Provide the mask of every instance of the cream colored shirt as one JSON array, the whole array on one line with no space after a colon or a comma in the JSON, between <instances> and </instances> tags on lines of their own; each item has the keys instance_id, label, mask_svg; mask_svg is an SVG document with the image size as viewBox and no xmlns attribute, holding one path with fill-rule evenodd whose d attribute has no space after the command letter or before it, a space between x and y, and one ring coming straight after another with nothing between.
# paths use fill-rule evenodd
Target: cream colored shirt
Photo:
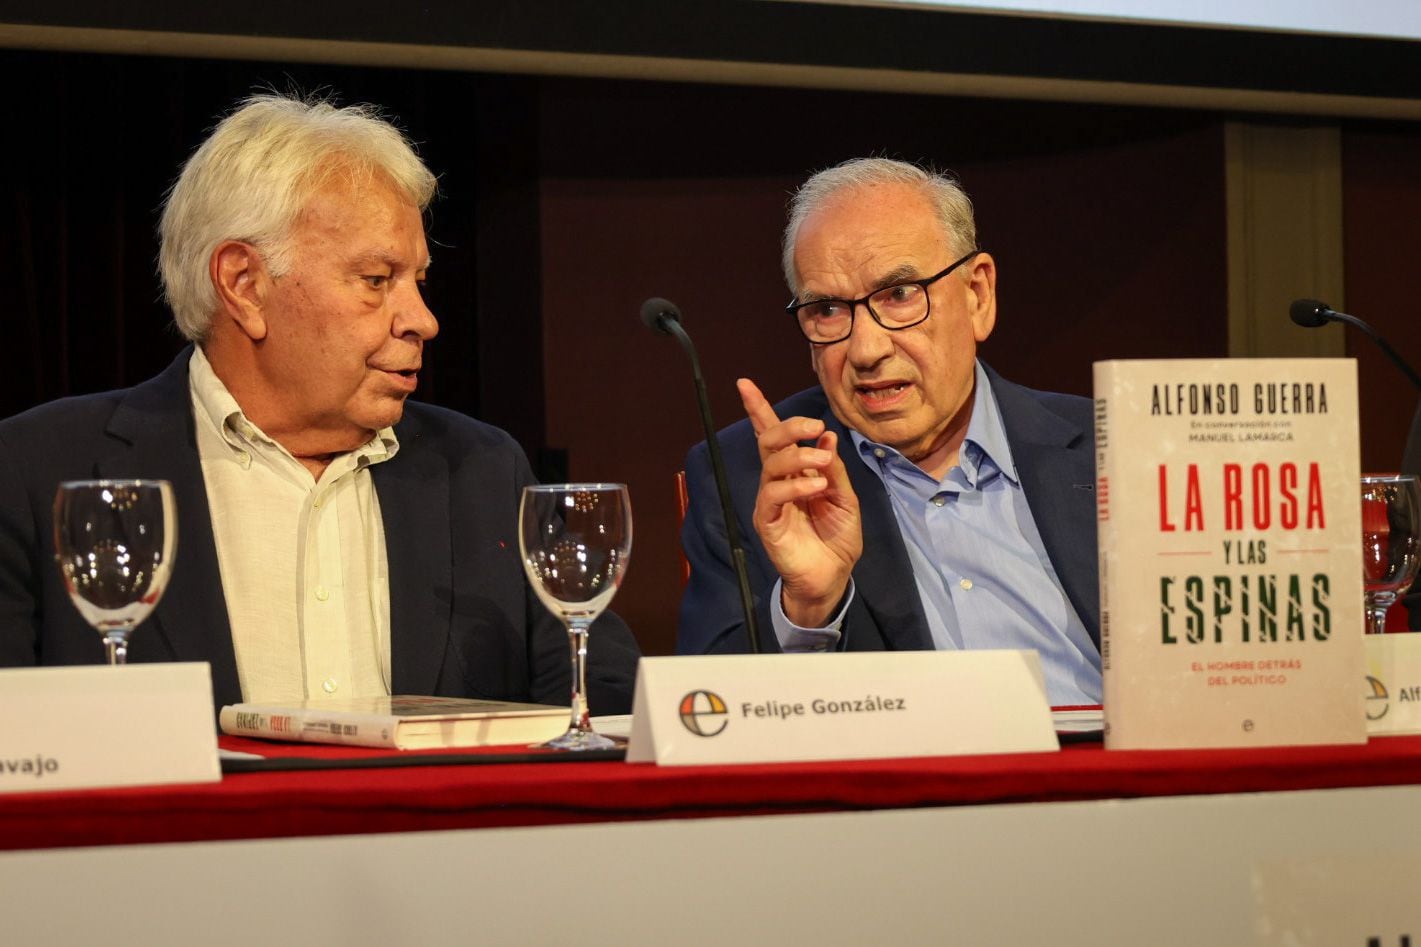
<instances>
[{"instance_id":1,"label":"cream colored shirt","mask_svg":"<svg viewBox=\"0 0 1421 947\"><path fill-rule=\"evenodd\" d=\"M243 700L261 702L390 694L389 587L385 539L377 494L368 467L394 457L399 445L391 428L381 430L359 449L336 457L317 480L286 450L249 422L202 352L196 348L189 367L197 438Z\"/></svg>"}]
</instances>

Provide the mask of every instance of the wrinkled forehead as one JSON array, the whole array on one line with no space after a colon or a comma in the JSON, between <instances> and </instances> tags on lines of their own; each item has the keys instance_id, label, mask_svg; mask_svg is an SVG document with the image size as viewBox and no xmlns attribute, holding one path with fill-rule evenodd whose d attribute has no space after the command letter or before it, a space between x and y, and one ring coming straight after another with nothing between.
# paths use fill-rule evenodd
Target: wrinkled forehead
<instances>
[{"instance_id":1,"label":"wrinkled forehead","mask_svg":"<svg viewBox=\"0 0 1421 947\"><path fill-rule=\"evenodd\" d=\"M945 228L931 201L917 188L905 185L882 185L849 189L833 195L804 218L795 240L794 259L796 288L800 293L837 294L868 291L857 286L878 281L890 274L922 275L916 271L936 261L950 241Z\"/></svg>"}]
</instances>

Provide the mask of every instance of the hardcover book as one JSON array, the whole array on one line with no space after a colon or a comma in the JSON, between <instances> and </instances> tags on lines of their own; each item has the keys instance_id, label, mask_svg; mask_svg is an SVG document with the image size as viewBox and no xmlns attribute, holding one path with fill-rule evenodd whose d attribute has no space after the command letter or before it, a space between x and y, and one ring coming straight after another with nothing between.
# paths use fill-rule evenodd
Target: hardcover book
<instances>
[{"instance_id":1,"label":"hardcover book","mask_svg":"<svg viewBox=\"0 0 1421 947\"><path fill-rule=\"evenodd\" d=\"M473 699L421 696L387 696L366 698L317 700L281 705L241 703L222 707L218 718L222 732L232 735L276 740L356 745L400 750L533 743L549 740L567 730L570 711L567 707Z\"/></svg>"},{"instance_id":2,"label":"hardcover book","mask_svg":"<svg viewBox=\"0 0 1421 947\"><path fill-rule=\"evenodd\" d=\"M1351 359L1112 360L1094 365L1098 516L1105 743L1111 749L1223 747L1364 742L1366 738L1363 694L1357 683L1365 674L1356 365Z\"/></svg>"}]
</instances>

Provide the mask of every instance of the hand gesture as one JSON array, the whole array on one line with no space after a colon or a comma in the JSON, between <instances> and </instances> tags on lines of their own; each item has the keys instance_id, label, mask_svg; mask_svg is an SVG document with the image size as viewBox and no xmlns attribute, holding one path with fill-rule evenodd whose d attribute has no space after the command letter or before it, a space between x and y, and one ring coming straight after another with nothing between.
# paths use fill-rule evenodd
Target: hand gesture
<instances>
[{"instance_id":1,"label":"hand gesture","mask_svg":"<svg viewBox=\"0 0 1421 947\"><path fill-rule=\"evenodd\" d=\"M823 627L844 595L863 546L859 504L838 451L837 434L827 431L822 421L797 416L781 421L756 385L746 378L736 382L743 405L756 434L762 469L753 518L753 526L782 580L782 603L786 617L801 627ZM813 439L812 448L799 444Z\"/></svg>"}]
</instances>

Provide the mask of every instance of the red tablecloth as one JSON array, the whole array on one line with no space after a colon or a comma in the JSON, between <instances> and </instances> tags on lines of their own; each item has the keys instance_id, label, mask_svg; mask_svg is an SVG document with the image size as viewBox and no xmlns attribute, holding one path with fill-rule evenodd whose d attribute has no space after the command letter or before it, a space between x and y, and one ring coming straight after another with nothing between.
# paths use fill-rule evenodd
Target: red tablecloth
<instances>
[{"instance_id":1,"label":"red tablecloth","mask_svg":"<svg viewBox=\"0 0 1421 947\"><path fill-rule=\"evenodd\" d=\"M1107 751L1095 744L1069 745L1058 753L764 765L673 767L606 762L434 766L229 774L215 784L0 795L0 849L446 829L638 819L694 817L1390 785L1421 783L1421 737L1387 737L1359 746L1193 751ZM272 755L333 758L388 755L384 751L267 743L223 737L222 746Z\"/></svg>"}]
</instances>

